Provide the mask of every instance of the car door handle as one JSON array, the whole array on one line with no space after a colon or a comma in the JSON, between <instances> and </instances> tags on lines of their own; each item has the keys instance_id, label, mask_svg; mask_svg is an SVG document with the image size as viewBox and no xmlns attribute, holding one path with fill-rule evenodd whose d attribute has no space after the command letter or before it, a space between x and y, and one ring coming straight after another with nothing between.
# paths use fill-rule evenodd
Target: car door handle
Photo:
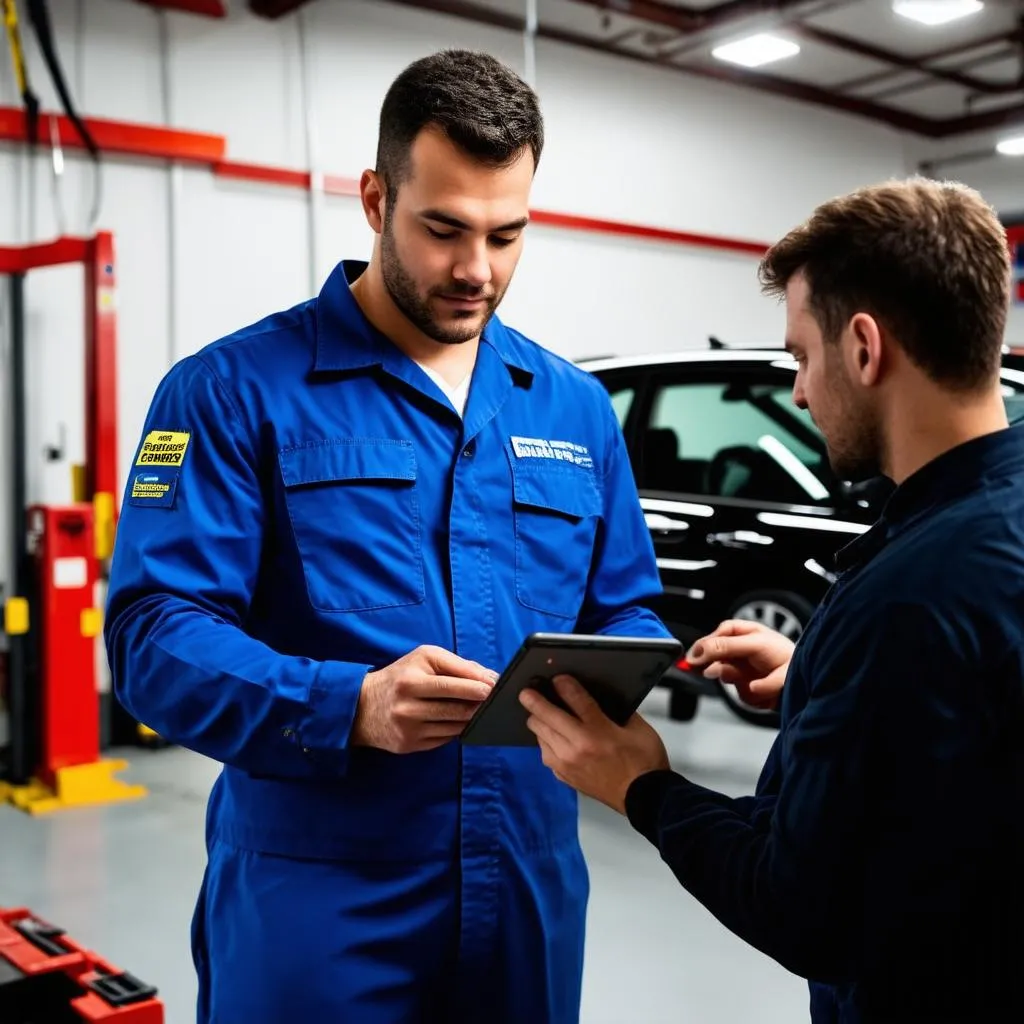
<instances>
[{"instance_id":1,"label":"car door handle","mask_svg":"<svg viewBox=\"0 0 1024 1024\"><path fill-rule=\"evenodd\" d=\"M669 533L685 531L689 529L689 523L663 515L657 513L645 512L644 515L645 521L649 529L653 532L660 532Z\"/></svg>"},{"instance_id":2,"label":"car door handle","mask_svg":"<svg viewBox=\"0 0 1024 1024\"><path fill-rule=\"evenodd\" d=\"M752 545L761 545L766 546L773 543L773 538L753 531L745 530L737 530L737 531L709 534L707 538L707 543L731 547L746 547Z\"/></svg>"}]
</instances>

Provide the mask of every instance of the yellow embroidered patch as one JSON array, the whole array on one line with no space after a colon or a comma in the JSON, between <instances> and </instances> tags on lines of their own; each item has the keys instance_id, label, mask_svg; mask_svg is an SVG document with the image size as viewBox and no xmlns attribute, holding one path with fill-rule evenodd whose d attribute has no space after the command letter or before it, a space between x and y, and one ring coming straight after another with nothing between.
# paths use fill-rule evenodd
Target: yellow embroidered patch
<instances>
[{"instance_id":1,"label":"yellow embroidered patch","mask_svg":"<svg viewBox=\"0 0 1024 1024\"><path fill-rule=\"evenodd\" d=\"M150 431L146 436L139 452L136 466L182 466L191 436L188 432Z\"/></svg>"}]
</instances>

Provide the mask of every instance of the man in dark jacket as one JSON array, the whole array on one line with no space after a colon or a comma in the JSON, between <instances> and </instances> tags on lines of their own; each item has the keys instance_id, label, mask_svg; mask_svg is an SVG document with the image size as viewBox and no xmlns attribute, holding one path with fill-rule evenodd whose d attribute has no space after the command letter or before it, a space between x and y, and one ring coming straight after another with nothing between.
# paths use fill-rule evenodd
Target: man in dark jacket
<instances>
[{"instance_id":1,"label":"man in dark jacket","mask_svg":"<svg viewBox=\"0 0 1024 1024\"><path fill-rule=\"evenodd\" d=\"M897 486L877 525L837 554L837 580L793 650L771 632L722 629L696 645L691 658L729 682L763 691L785 671L781 728L753 797L733 799L698 786L671 770L661 739L638 717L618 729L571 679L558 685L575 718L530 693L523 697L546 762L562 780L621 811L656 848L684 887L732 931L811 983L811 1016L815 1024L1024 1020L1024 988L1017 979L1024 937L1024 431L1008 426L998 377L1011 271L1004 229L980 196L964 187L915 179L868 188L827 203L768 252L760 269L765 291L786 296L788 348L798 362L793 401L810 412L825 436L833 469L845 480L884 474Z\"/></svg>"}]
</instances>

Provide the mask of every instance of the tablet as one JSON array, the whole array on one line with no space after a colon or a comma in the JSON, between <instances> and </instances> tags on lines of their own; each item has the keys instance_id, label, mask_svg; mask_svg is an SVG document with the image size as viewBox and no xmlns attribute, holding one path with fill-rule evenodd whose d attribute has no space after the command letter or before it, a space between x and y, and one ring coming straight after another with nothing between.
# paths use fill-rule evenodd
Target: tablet
<instances>
[{"instance_id":1,"label":"tablet","mask_svg":"<svg viewBox=\"0 0 1024 1024\"><path fill-rule=\"evenodd\" d=\"M526 725L529 714L519 701L521 690L528 688L536 689L553 703L565 708L550 680L556 675L565 674L577 679L595 699L608 717L620 725L624 725L667 670L682 655L682 644L675 639L601 635L534 633L528 637L461 734L461 743L468 745L508 746L537 746L536 738Z\"/></svg>"}]
</instances>

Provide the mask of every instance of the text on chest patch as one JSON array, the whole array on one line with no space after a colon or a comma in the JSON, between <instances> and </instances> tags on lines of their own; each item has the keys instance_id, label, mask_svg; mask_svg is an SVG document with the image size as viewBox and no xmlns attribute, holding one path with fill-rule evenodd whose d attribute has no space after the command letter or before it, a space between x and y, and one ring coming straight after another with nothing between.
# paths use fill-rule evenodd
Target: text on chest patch
<instances>
[{"instance_id":1,"label":"text on chest patch","mask_svg":"<svg viewBox=\"0 0 1024 1024\"><path fill-rule=\"evenodd\" d=\"M516 436L510 438L516 458L540 458L566 462L586 468L592 468L593 462L586 446L567 441L542 439Z\"/></svg>"}]
</instances>

